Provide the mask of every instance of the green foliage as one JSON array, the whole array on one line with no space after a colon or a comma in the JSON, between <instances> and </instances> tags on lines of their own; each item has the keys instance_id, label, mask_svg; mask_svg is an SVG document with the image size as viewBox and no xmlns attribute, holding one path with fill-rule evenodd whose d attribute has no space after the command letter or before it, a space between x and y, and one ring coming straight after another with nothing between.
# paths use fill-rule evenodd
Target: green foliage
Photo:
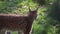
<instances>
[{"instance_id":1,"label":"green foliage","mask_svg":"<svg viewBox=\"0 0 60 34\"><path fill-rule=\"evenodd\" d=\"M17 32L12 32L12 34L17 34Z\"/></svg>"},{"instance_id":2,"label":"green foliage","mask_svg":"<svg viewBox=\"0 0 60 34\"><path fill-rule=\"evenodd\" d=\"M55 0L55 2L51 5L49 11L49 15L48 13L49 17L52 17L50 18L55 19L50 22L54 21L52 22L54 23L50 23L55 26L57 30L56 29L57 33L58 34L60 34L60 24L59 26L60 22L60 14L59 16L60 12L60 0Z\"/></svg>"},{"instance_id":3,"label":"green foliage","mask_svg":"<svg viewBox=\"0 0 60 34\"><path fill-rule=\"evenodd\" d=\"M43 7L39 7L38 11L38 15L33 24L33 27L32 34L56 34L57 30L56 26L55 26L58 21L53 19L52 18L48 16L48 10L47 9L51 7L49 6L50 7L46 6L48 7L44 6ZM18 14L23 15L25 14L30 10L28 9L29 7L33 10L35 10L39 4L37 2L35 3L31 0L13 0L9 1L5 0L6 1L0 1L0 13L10 14L8 13L13 14ZM51 1L54 2L54 0L48 0L50 1L46 0L45 0L47 4ZM17 34L15 33L13 32L13 34ZM43 3L43 2L42 1L42 3Z\"/></svg>"}]
</instances>

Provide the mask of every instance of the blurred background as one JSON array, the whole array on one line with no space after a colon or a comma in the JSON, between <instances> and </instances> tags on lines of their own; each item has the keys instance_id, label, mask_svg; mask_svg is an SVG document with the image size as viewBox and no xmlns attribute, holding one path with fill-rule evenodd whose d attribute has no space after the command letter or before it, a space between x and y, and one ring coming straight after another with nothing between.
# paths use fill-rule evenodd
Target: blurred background
<instances>
[{"instance_id":1,"label":"blurred background","mask_svg":"<svg viewBox=\"0 0 60 34\"><path fill-rule=\"evenodd\" d=\"M37 8L37 6L39 6L38 11L38 15L36 19L34 21L32 30L32 34L60 34L60 0L0 0L0 14L17 14L22 15L27 14L28 10L29 11L28 7L32 7L30 8L33 9L33 10ZM15 33L13 32L13 34L17 34Z\"/></svg>"}]
</instances>

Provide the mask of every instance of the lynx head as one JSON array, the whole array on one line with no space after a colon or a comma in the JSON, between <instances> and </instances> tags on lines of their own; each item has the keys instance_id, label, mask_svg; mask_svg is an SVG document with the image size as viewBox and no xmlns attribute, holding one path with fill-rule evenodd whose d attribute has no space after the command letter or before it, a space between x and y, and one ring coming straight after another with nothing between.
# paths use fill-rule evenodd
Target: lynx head
<instances>
[{"instance_id":1,"label":"lynx head","mask_svg":"<svg viewBox=\"0 0 60 34\"><path fill-rule=\"evenodd\" d=\"M27 14L31 17L36 18L37 16L37 12L38 8L35 10L31 10L29 7L29 14Z\"/></svg>"}]
</instances>

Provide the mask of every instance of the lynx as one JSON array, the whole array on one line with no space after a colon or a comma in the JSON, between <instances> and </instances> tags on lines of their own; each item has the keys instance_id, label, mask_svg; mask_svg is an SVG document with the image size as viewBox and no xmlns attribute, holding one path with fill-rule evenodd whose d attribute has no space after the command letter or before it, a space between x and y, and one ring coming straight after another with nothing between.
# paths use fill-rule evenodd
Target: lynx
<instances>
[{"instance_id":1,"label":"lynx","mask_svg":"<svg viewBox=\"0 0 60 34\"><path fill-rule=\"evenodd\" d=\"M29 34L34 20L37 16L37 9L32 11L29 7L29 11L27 15L28 16L22 16L15 14L0 14L0 30L4 29L9 30L14 30L12 31L18 30L18 31L22 30L24 33L25 34Z\"/></svg>"}]
</instances>

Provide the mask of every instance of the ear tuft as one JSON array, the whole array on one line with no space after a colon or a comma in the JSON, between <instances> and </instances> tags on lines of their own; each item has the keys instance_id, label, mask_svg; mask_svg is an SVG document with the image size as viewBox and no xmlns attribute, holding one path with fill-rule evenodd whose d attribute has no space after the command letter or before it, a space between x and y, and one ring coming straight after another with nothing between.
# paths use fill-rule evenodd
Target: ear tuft
<instances>
[{"instance_id":1,"label":"ear tuft","mask_svg":"<svg viewBox=\"0 0 60 34\"><path fill-rule=\"evenodd\" d=\"M31 8L29 6L28 10L29 8L29 12L31 12Z\"/></svg>"},{"instance_id":2,"label":"ear tuft","mask_svg":"<svg viewBox=\"0 0 60 34\"><path fill-rule=\"evenodd\" d=\"M39 6L36 8L36 12L38 10Z\"/></svg>"}]
</instances>

